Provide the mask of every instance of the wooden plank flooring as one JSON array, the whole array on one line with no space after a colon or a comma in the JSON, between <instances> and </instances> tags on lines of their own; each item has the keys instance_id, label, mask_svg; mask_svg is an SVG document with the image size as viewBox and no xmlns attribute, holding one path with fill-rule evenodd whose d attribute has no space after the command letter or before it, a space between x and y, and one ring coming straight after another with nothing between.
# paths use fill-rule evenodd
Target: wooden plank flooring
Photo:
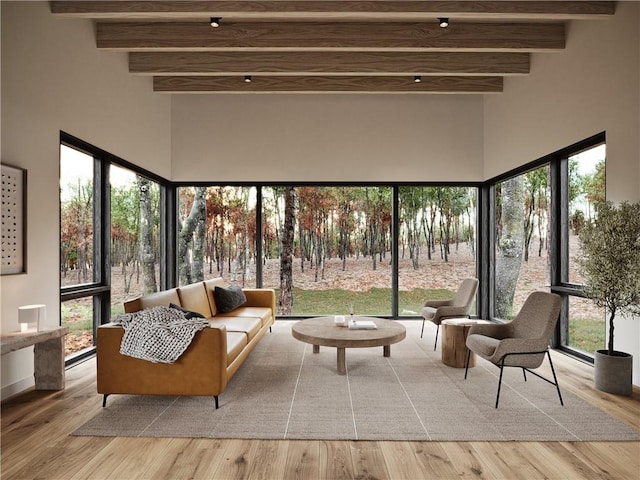
<instances>
[{"instance_id":1,"label":"wooden plank flooring","mask_svg":"<svg viewBox=\"0 0 640 480\"><path fill-rule=\"evenodd\" d=\"M67 389L59 392L27 392L3 402L1 416L1 478L5 480L21 479L120 479L257 479L261 480L280 479L449 479L462 478L485 479L609 479L640 480L640 442L433 442L355 441L303 441L73 437L68 435L101 409L101 398L95 389L95 360L90 360L67 371ZM591 367L554 352L553 357L563 390L568 390L640 430L640 391L636 388L632 397L616 397L593 389Z\"/></svg>"}]
</instances>

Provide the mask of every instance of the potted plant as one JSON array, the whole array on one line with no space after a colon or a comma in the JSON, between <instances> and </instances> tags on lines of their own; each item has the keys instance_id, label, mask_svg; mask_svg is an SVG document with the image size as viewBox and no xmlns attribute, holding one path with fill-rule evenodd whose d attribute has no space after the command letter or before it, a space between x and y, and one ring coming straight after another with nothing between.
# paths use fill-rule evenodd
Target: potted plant
<instances>
[{"instance_id":1,"label":"potted plant","mask_svg":"<svg viewBox=\"0 0 640 480\"><path fill-rule=\"evenodd\" d=\"M579 234L582 251L578 261L581 271L585 278L585 294L599 307L605 307L608 317L609 331L607 349L595 351L594 378L596 388L606 392L624 395L632 395L632 356L624 352L616 351L614 347L614 319L619 315L640 315L640 202L632 203L624 202L616 206L609 202L597 204L595 220L585 223Z\"/></svg>"}]
</instances>

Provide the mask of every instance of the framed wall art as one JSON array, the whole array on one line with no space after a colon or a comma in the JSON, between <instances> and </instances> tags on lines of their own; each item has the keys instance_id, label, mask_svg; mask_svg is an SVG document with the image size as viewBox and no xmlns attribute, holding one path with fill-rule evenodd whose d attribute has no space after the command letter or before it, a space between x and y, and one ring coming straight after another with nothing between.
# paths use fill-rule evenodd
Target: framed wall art
<instances>
[{"instance_id":1,"label":"framed wall art","mask_svg":"<svg viewBox=\"0 0 640 480\"><path fill-rule=\"evenodd\" d=\"M2 164L1 169L1 255L0 274L4 275L26 273L26 180L27 172L23 169Z\"/></svg>"}]
</instances>

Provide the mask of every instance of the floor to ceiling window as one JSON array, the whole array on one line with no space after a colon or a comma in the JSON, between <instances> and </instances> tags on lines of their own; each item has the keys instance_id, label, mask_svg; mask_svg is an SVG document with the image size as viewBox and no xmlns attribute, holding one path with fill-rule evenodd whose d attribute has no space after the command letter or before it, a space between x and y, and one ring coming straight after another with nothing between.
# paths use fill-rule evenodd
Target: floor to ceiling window
<instances>
[{"instance_id":1,"label":"floor to ceiling window","mask_svg":"<svg viewBox=\"0 0 640 480\"><path fill-rule=\"evenodd\" d=\"M476 188L337 184L339 185L183 186L178 188L177 260L179 285L219 276L230 282L245 286L260 286L277 290L279 316L303 317L341 313L386 316L417 316L426 298L451 297L462 277L475 276ZM396 248L398 261L393 261Z\"/></svg>"},{"instance_id":2,"label":"floor to ceiling window","mask_svg":"<svg viewBox=\"0 0 640 480\"><path fill-rule=\"evenodd\" d=\"M463 278L476 277L476 223L477 191L476 187L432 186L419 187L413 186L400 186L398 203L399 221L399 282L399 315L419 315L425 299L447 299L456 291Z\"/></svg>"},{"instance_id":3,"label":"floor to ceiling window","mask_svg":"<svg viewBox=\"0 0 640 480\"><path fill-rule=\"evenodd\" d=\"M595 203L606 201L606 177L605 173L606 155L606 144L599 143L569 155L563 165L568 171L569 190L567 211L568 223L564 238L563 246L566 251L562 273L562 282L574 289L579 289L584 282L579 270L576 259L581 253L578 235L582 226L593 217ZM563 345L592 355L594 351L605 347L605 310L596 306L590 299L574 295L568 295L567 323L563 337Z\"/></svg>"},{"instance_id":4,"label":"floor to ceiling window","mask_svg":"<svg viewBox=\"0 0 640 480\"><path fill-rule=\"evenodd\" d=\"M67 353L81 352L93 346L96 326L121 311L122 300L153 291L220 276L231 283L277 289L279 316L296 317L350 313L398 318L416 318L425 299L451 297L462 279L479 274L486 286L481 286L477 311L503 322L513 319L532 290L552 290L564 298L556 345L586 358L604 343L604 313L584 297L576 258L580 253L578 234L582 225L594 214L594 204L605 199L605 133L566 148L479 186L416 184L363 184L189 185L175 186L69 136L62 136L60 155L60 272L62 324L70 326Z\"/></svg>"},{"instance_id":5,"label":"floor to ceiling window","mask_svg":"<svg viewBox=\"0 0 640 480\"><path fill-rule=\"evenodd\" d=\"M280 313L297 316L332 315L337 313L388 316L392 314L392 278L391 246L393 241L392 226L392 188L384 186L293 186L263 187L263 231L268 234L262 239L265 262L263 286L278 289ZM280 292L281 278L290 279L290 287Z\"/></svg>"},{"instance_id":6,"label":"floor to ceiling window","mask_svg":"<svg viewBox=\"0 0 640 480\"><path fill-rule=\"evenodd\" d=\"M161 245L162 202L161 195L162 186L159 179L152 179L150 175L99 149L65 133L61 133L60 156L60 275L61 325L69 327L70 332L65 338L65 351L68 363L93 352L97 327L123 311L123 300L161 289L161 275L164 263Z\"/></svg>"},{"instance_id":7,"label":"floor to ceiling window","mask_svg":"<svg viewBox=\"0 0 640 480\"><path fill-rule=\"evenodd\" d=\"M563 296L563 308L558 325L555 345L589 361L595 350L605 346L605 313L585 297L577 259L580 254L579 232L583 224L593 216L595 203L605 201L605 171L606 157L605 134L601 133L540 159L528 168L520 169L488 183L493 192L492 215L488 215L493 227L491 254L493 261L489 263L492 291L490 295L491 317L507 322L517 314L527 296L534 290L551 291Z\"/></svg>"},{"instance_id":8,"label":"floor to ceiling window","mask_svg":"<svg viewBox=\"0 0 640 480\"><path fill-rule=\"evenodd\" d=\"M63 142L60 147L60 277L61 299L61 325L69 327L70 332L65 338L65 351L68 356L94 347L95 322L99 315L100 303L103 299L106 280L100 264L102 257L100 230L100 218L104 204L101 194L100 184L101 162L91 154Z\"/></svg>"},{"instance_id":9,"label":"floor to ceiling window","mask_svg":"<svg viewBox=\"0 0 640 480\"><path fill-rule=\"evenodd\" d=\"M111 164L109 173L110 191L111 241L110 245L111 261L111 317L123 312L123 301L141 295L158 291L160 286L160 267L161 263L160 238L160 187L159 183L128 169Z\"/></svg>"},{"instance_id":10,"label":"floor to ceiling window","mask_svg":"<svg viewBox=\"0 0 640 480\"><path fill-rule=\"evenodd\" d=\"M257 280L256 271L258 254L257 249L256 186L185 186L178 188L177 262L179 286L216 277L223 277L232 283L247 287L255 287Z\"/></svg>"},{"instance_id":11,"label":"floor to ceiling window","mask_svg":"<svg viewBox=\"0 0 640 480\"><path fill-rule=\"evenodd\" d=\"M520 309L525 300L532 291L548 289L550 282L549 257L549 219L550 191L548 186L549 166L544 165L527 172L507 178L495 184L494 221L495 228L494 237L494 284L493 311L494 317L506 321L512 320Z\"/></svg>"}]
</instances>

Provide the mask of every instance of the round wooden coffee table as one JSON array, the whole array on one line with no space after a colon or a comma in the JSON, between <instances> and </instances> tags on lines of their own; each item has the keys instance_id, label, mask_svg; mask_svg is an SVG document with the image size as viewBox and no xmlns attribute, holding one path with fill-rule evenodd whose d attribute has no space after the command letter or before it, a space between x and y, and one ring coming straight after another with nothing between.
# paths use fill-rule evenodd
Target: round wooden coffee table
<instances>
[{"instance_id":1,"label":"round wooden coffee table","mask_svg":"<svg viewBox=\"0 0 640 480\"><path fill-rule=\"evenodd\" d=\"M350 329L346 327L336 326L334 317L320 317L299 321L292 326L292 333L293 337L303 342L313 344L313 353L319 353L319 346L337 347L337 374L346 375L345 354L346 348L354 348L383 347L383 356L390 357L390 345L399 342L405 338L407 329L401 324L393 321L369 317L347 317L347 321L352 318L356 320L370 320L376 324L377 329L367 330Z\"/></svg>"}]
</instances>

